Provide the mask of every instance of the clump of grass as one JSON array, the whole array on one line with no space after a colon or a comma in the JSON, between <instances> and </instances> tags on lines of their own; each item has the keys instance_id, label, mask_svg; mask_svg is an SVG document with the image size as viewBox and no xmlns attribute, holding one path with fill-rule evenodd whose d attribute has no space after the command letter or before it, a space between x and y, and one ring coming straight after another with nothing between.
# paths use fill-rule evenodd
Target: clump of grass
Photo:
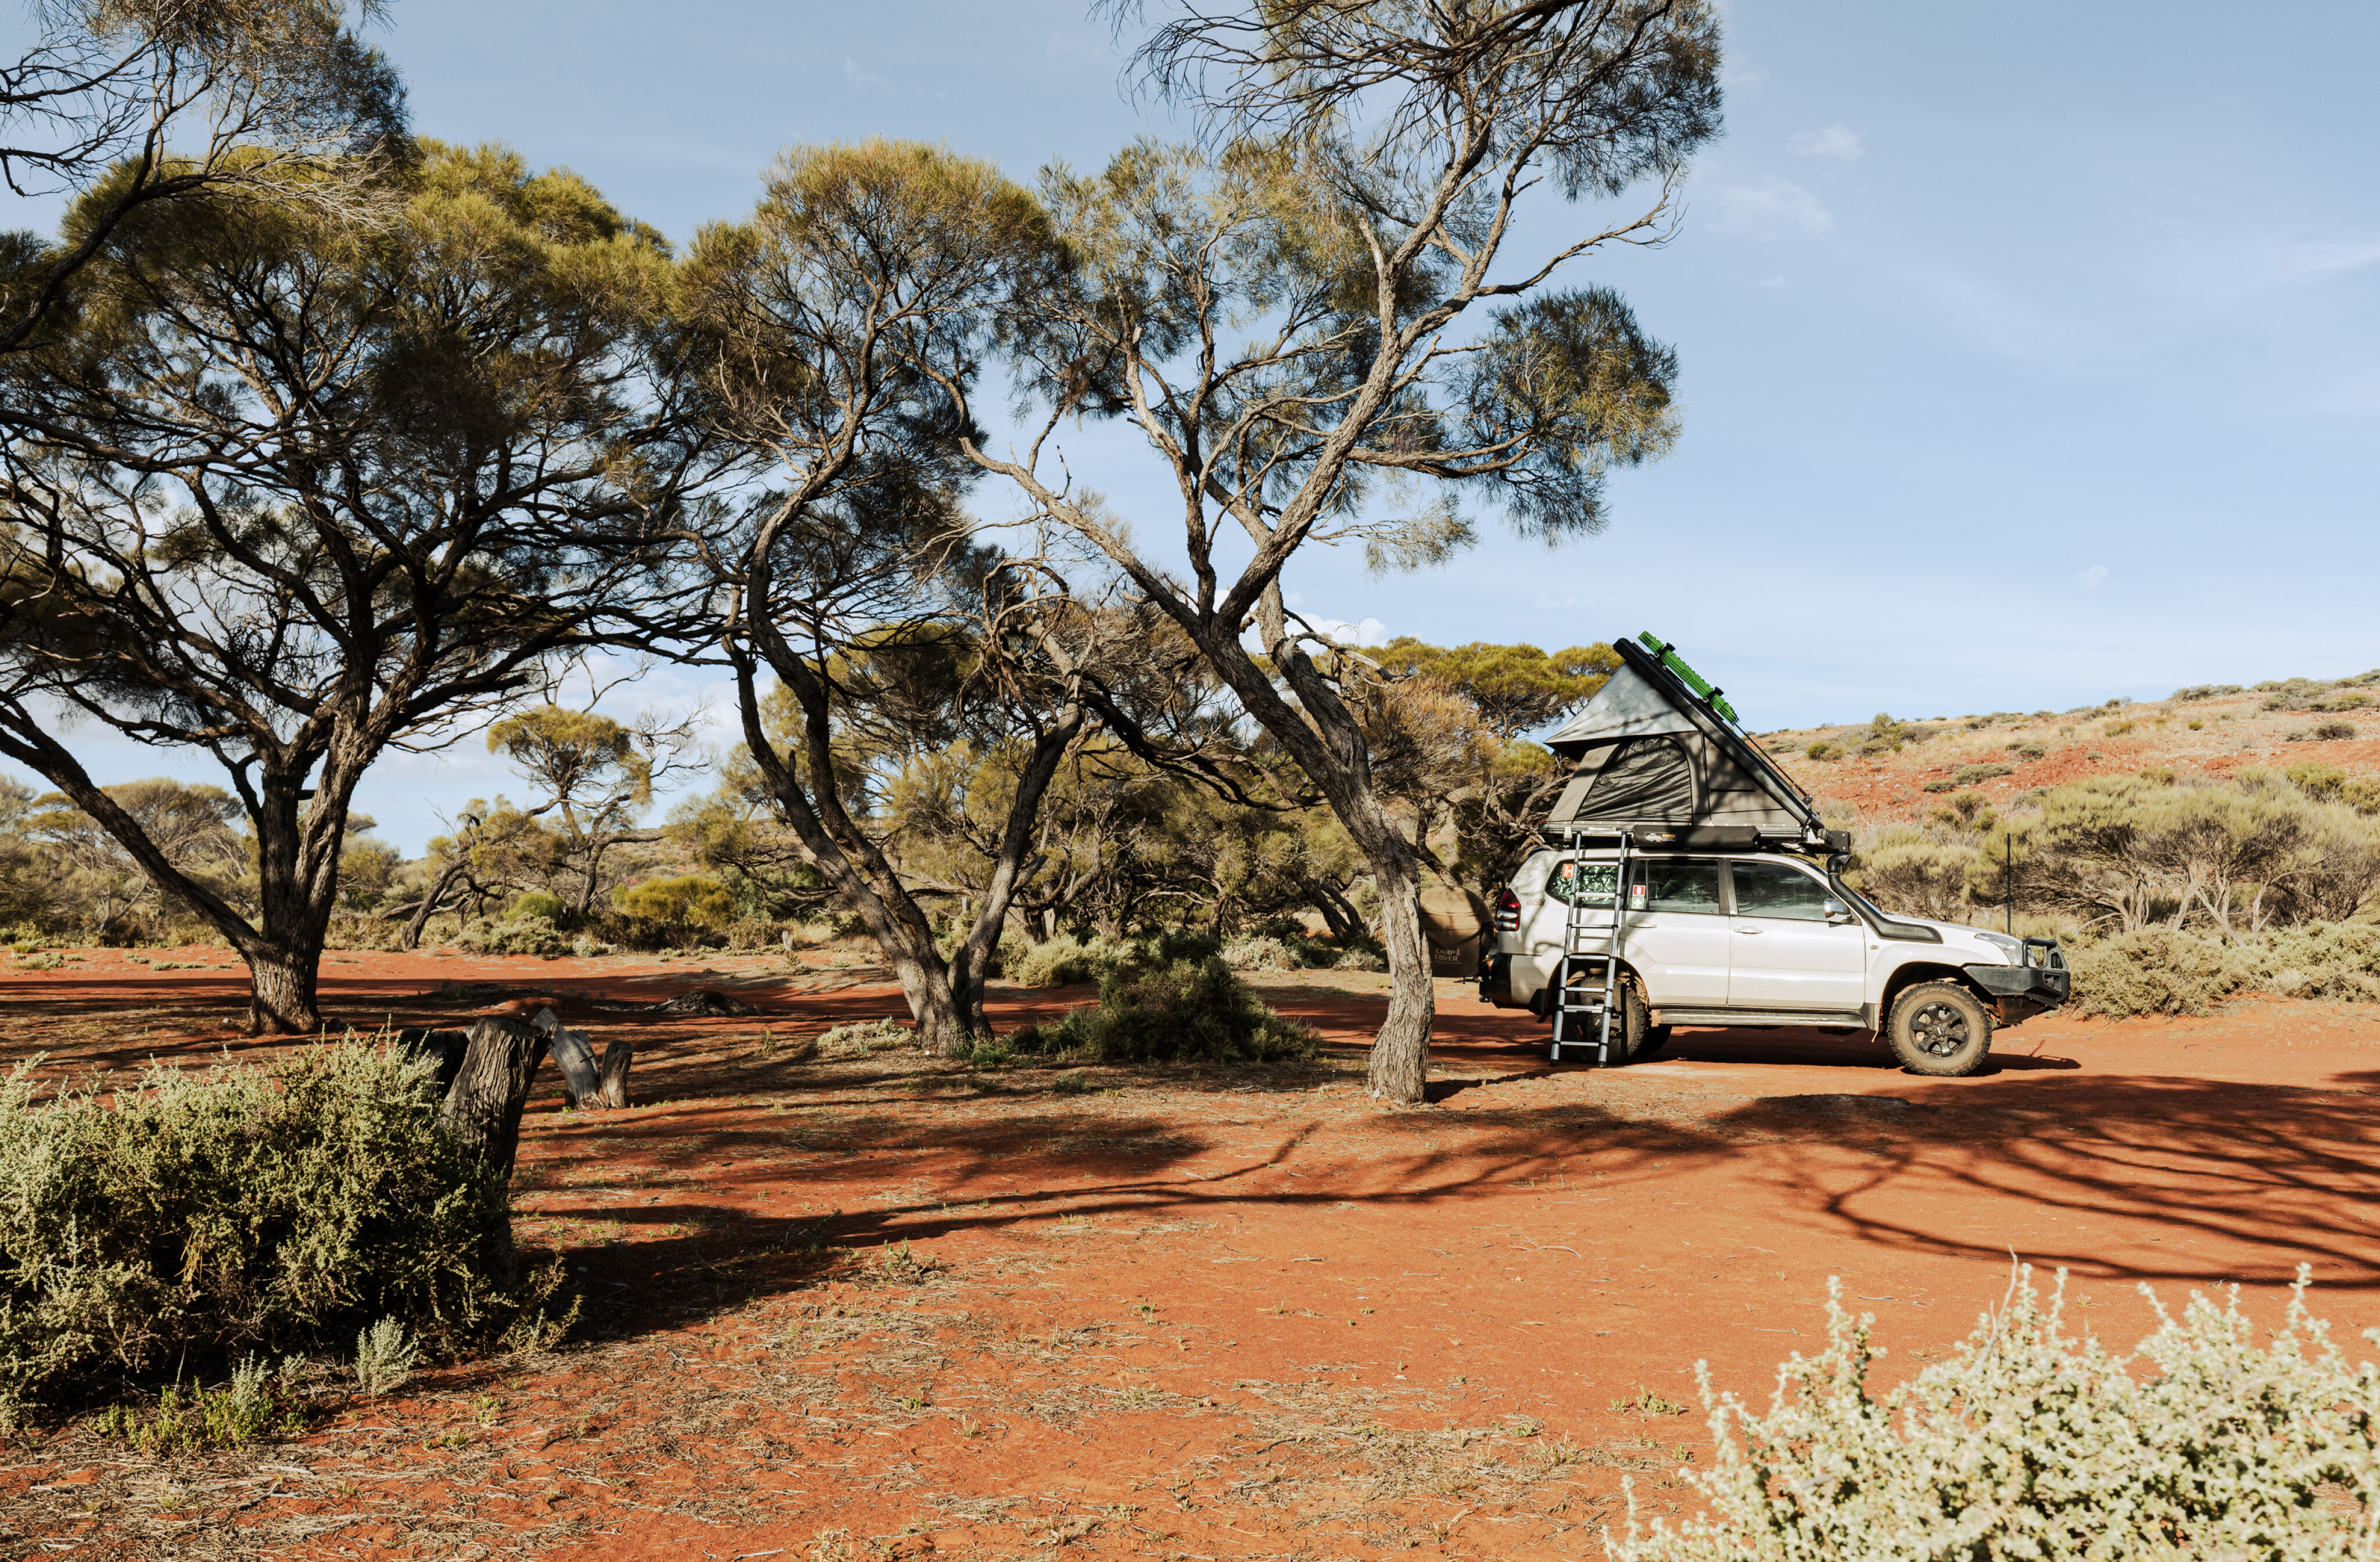
<instances>
[{"instance_id":1,"label":"clump of grass","mask_svg":"<svg viewBox=\"0 0 2380 1562\"><path fill-rule=\"evenodd\" d=\"M103 1435L118 1437L147 1455L160 1456L214 1448L234 1448L273 1435L289 1435L304 1429L297 1403L297 1387L303 1362L296 1356L285 1357L277 1374L269 1374L262 1361L251 1355L236 1367L229 1382L218 1387L193 1386L186 1395L179 1383L163 1387L152 1411L127 1406L111 1407L97 1419L96 1427Z\"/></svg>"}]
</instances>

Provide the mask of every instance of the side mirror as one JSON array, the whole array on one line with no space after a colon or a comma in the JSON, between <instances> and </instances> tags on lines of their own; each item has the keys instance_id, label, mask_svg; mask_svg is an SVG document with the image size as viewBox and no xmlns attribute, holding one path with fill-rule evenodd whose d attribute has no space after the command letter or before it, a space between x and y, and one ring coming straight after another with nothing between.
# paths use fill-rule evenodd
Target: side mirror
<instances>
[{"instance_id":1,"label":"side mirror","mask_svg":"<svg viewBox=\"0 0 2380 1562\"><path fill-rule=\"evenodd\" d=\"M1831 925L1851 922L1852 915L1846 904L1839 900L1828 898L1822 902L1822 908L1825 918Z\"/></svg>"}]
</instances>

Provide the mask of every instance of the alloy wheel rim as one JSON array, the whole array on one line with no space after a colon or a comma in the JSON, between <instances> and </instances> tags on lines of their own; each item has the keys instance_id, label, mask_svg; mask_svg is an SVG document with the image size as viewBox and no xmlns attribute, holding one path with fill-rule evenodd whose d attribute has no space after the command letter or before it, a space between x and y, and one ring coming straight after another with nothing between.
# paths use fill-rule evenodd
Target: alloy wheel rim
<instances>
[{"instance_id":1,"label":"alloy wheel rim","mask_svg":"<svg viewBox=\"0 0 2380 1562\"><path fill-rule=\"evenodd\" d=\"M1925 1006L1914 1018L1912 1029L1920 1049L1937 1057L1950 1057L1965 1044L1966 1029L1962 1016L1951 1005L1937 1002Z\"/></svg>"}]
</instances>

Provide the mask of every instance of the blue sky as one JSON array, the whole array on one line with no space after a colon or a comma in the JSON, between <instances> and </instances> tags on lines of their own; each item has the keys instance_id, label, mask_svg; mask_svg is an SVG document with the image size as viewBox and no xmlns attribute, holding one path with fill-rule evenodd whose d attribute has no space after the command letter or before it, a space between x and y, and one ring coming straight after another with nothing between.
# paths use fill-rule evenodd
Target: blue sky
<instances>
[{"instance_id":1,"label":"blue sky","mask_svg":"<svg viewBox=\"0 0 2380 1562\"><path fill-rule=\"evenodd\" d=\"M2189 683L2353 672L2380 664L2380 150L2367 106L2380 6L2312 1L2267 10L2104 2L2093 6L1815 4L1729 6L1727 137L1696 161L1682 232L1668 248L1588 260L1573 279L1616 285L1682 359L1683 437L1668 460L1615 479L1609 533L1554 551L1488 530L1471 555L1419 576L1371 577L1356 556L1301 558L1288 579L1305 611L1440 642L1529 640L1548 648L1651 629L1679 643L1757 727L2153 697ZM1077 0L865 6L399 1L381 39L406 72L417 128L447 140L506 140L537 163L566 163L676 239L750 208L765 162L785 144L883 134L941 141L1026 177L1052 157L1094 166L1134 135L1175 133L1161 111L1119 92L1120 51ZM360 801L408 851L437 829L433 812L505 784L475 739L444 757L392 758ZM1154 531L1165 524L1164 486L1127 441L1094 430L1075 437L1076 470ZM107 779L201 769L111 747L99 759ZM700 691L667 676L614 704L686 702ZM1532 227L1551 241L1589 218L1555 203Z\"/></svg>"}]
</instances>

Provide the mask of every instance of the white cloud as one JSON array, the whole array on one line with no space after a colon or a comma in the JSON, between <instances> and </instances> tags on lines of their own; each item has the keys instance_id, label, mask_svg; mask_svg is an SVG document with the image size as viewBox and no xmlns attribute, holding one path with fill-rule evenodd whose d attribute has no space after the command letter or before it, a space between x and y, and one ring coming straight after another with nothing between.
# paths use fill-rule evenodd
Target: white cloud
<instances>
[{"instance_id":1,"label":"white cloud","mask_svg":"<svg viewBox=\"0 0 2380 1562\"><path fill-rule=\"evenodd\" d=\"M1808 236L1824 233L1832 227L1832 219L1818 200L1807 190L1789 181L1769 177L1754 186L1733 187L1722 192L1720 214L1715 225L1722 233L1770 240L1795 232Z\"/></svg>"},{"instance_id":2,"label":"white cloud","mask_svg":"<svg viewBox=\"0 0 2380 1562\"><path fill-rule=\"evenodd\" d=\"M2086 588L2095 588L2103 583L2109 572L2105 564L2093 564L2078 574L2076 579Z\"/></svg>"},{"instance_id":3,"label":"white cloud","mask_svg":"<svg viewBox=\"0 0 2380 1562\"><path fill-rule=\"evenodd\" d=\"M2292 234L2251 235L2212 243L2200 243L2164 260L2158 267L2169 289L2206 304L2228 304L2260 293L2322 283L2380 263L2380 236L2319 238Z\"/></svg>"},{"instance_id":4,"label":"white cloud","mask_svg":"<svg viewBox=\"0 0 2380 1562\"><path fill-rule=\"evenodd\" d=\"M1848 163L1858 161L1864 153L1861 136L1840 124L1800 132L1789 139L1785 149L1790 154L1801 157L1818 157L1833 159Z\"/></svg>"}]
</instances>

